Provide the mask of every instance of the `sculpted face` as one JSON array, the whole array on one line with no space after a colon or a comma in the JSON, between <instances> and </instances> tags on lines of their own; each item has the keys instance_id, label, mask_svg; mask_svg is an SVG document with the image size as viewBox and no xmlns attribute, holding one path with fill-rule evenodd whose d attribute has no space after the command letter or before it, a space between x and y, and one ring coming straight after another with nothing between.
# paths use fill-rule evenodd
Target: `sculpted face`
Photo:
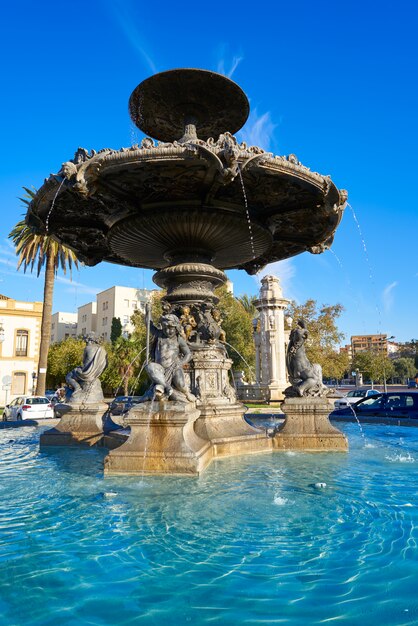
<instances>
[{"instance_id":1,"label":"sculpted face","mask_svg":"<svg viewBox=\"0 0 418 626\"><path fill-rule=\"evenodd\" d=\"M168 322L163 322L162 325L162 329L164 333L167 337L172 337L176 335L176 327Z\"/></svg>"}]
</instances>

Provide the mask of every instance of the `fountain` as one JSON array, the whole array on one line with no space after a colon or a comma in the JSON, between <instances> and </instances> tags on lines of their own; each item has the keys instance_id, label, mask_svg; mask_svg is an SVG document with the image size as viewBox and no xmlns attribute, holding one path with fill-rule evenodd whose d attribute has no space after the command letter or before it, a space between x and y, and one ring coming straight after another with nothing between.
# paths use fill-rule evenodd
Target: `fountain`
<instances>
[{"instance_id":1,"label":"fountain","mask_svg":"<svg viewBox=\"0 0 418 626\"><path fill-rule=\"evenodd\" d=\"M302 165L295 155L276 157L258 147L239 143L234 136L248 118L249 102L240 87L224 76L206 70L180 69L160 73L142 82L132 93L128 107L133 121L148 136L138 145L119 150L103 149L98 152L79 149L72 160L66 161L57 175L51 175L37 193L28 210L26 221L40 233L47 233L74 250L84 263L91 266L103 261L156 270L153 281L165 289L164 314L157 325L149 321L154 337L154 356L147 368L152 384L142 403L130 411L124 422L131 427L131 435L123 445L110 451L105 461L105 473L175 473L198 474L216 457L269 451L283 446L280 432L273 440L248 425L243 418L244 410L229 382L230 361L221 340L224 335L216 308L218 300L214 290L226 281L225 269L240 268L253 275L269 263L305 252L320 253L330 247L346 203L347 193L336 188L329 176L323 176ZM298 398L299 413L312 412L312 406L319 403L310 418L316 423L314 436L305 447L300 437L298 447L313 449L346 449L346 440L339 431L332 431L324 411L325 399ZM299 429L297 416L292 429Z\"/></svg>"}]
</instances>

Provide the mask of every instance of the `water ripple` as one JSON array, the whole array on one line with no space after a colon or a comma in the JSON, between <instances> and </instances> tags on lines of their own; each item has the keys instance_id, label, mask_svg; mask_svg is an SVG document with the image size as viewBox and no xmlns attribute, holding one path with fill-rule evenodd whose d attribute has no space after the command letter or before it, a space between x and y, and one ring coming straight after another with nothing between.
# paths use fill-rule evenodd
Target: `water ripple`
<instances>
[{"instance_id":1,"label":"water ripple","mask_svg":"<svg viewBox=\"0 0 418 626\"><path fill-rule=\"evenodd\" d=\"M165 477L143 478L126 477L103 478L102 470L104 451L74 449L39 452L39 429L25 427L14 432L0 431L0 606L5 626L28 623L32 626L91 624L96 625L171 624L320 624L337 621L349 624L379 620L381 624L413 624L418 622L418 610L415 598L415 568L418 539L418 476L410 459L418 459L418 435L406 428L365 427L366 446L353 424L345 427L351 445L349 454L283 454L227 459L214 463L200 479Z\"/></svg>"}]
</instances>

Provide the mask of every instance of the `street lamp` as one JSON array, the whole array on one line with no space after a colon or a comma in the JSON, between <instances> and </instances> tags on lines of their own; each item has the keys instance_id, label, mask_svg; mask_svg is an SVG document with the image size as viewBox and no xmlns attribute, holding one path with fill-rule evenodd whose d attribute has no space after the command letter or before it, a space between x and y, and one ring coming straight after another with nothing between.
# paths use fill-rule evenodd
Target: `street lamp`
<instances>
[{"instance_id":1,"label":"street lamp","mask_svg":"<svg viewBox=\"0 0 418 626\"><path fill-rule=\"evenodd\" d=\"M384 386L384 391L386 394L387 390L387 383L386 378L385 365L383 360L383 368ZM392 335L392 336L386 338L386 346L387 344L387 343L394 340L395 338L396 337ZM385 339L381 339L382 343L384 340ZM387 352L385 356L387 357Z\"/></svg>"},{"instance_id":2,"label":"street lamp","mask_svg":"<svg viewBox=\"0 0 418 626\"><path fill-rule=\"evenodd\" d=\"M36 372L32 372L32 381L33 379L32 388L32 396L33 394L34 396L36 387L35 387L37 375Z\"/></svg>"}]
</instances>

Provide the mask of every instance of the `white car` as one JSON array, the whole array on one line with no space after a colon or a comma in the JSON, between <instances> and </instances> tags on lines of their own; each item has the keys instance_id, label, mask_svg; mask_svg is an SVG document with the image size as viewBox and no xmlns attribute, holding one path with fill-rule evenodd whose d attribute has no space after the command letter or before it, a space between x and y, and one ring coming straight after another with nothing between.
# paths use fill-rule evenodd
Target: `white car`
<instances>
[{"instance_id":1,"label":"white car","mask_svg":"<svg viewBox=\"0 0 418 626\"><path fill-rule=\"evenodd\" d=\"M37 396L19 396L4 407L3 412L2 420L5 421L26 420L44 418L53 418L54 416L53 406L47 397Z\"/></svg>"},{"instance_id":2,"label":"white car","mask_svg":"<svg viewBox=\"0 0 418 626\"><path fill-rule=\"evenodd\" d=\"M355 389L350 391L342 398L335 401L334 405L336 409L342 409L354 404L364 398L371 396L377 396L381 393L374 389Z\"/></svg>"}]
</instances>

